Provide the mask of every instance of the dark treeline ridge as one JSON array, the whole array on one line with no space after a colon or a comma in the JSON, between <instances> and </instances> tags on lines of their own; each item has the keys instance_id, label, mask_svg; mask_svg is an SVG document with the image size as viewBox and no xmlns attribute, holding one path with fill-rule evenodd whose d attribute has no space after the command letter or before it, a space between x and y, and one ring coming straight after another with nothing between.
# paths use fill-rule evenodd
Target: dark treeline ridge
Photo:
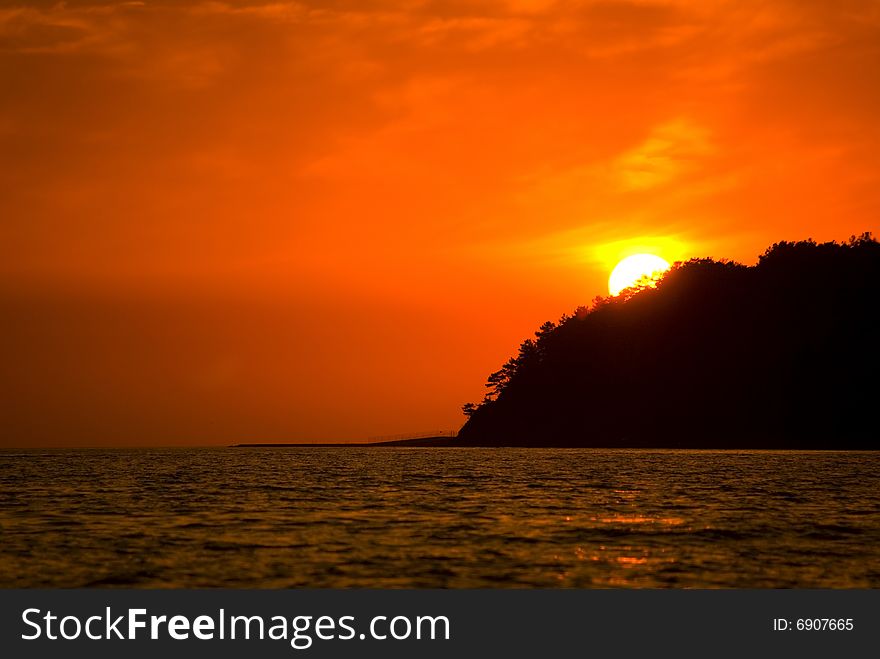
<instances>
[{"instance_id":1,"label":"dark treeline ridge","mask_svg":"<svg viewBox=\"0 0 880 659\"><path fill-rule=\"evenodd\" d=\"M654 288L631 289L615 298L596 298L591 308L582 307L557 323L545 323L487 383L489 393L481 403L463 406L468 419L458 436L457 445L726 448L879 449L880 361L877 348L880 332L880 244L868 233L843 243L779 242L767 249L754 267L706 258L676 264Z\"/></svg>"}]
</instances>

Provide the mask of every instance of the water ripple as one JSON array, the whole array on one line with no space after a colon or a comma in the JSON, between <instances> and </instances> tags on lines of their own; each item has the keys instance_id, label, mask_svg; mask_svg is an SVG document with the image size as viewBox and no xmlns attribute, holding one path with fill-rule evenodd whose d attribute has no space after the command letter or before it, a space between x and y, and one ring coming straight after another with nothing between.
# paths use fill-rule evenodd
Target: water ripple
<instances>
[{"instance_id":1,"label":"water ripple","mask_svg":"<svg viewBox=\"0 0 880 659\"><path fill-rule=\"evenodd\" d=\"M0 451L0 587L797 587L880 587L880 453L832 452L741 452L606 450L459 449L189 449Z\"/></svg>"}]
</instances>

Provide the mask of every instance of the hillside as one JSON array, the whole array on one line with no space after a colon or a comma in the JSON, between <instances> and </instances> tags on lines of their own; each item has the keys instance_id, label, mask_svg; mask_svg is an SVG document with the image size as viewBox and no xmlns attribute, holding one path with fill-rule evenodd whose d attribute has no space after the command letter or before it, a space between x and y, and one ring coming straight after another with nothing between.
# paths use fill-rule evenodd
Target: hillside
<instances>
[{"instance_id":1,"label":"hillside","mask_svg":"<svg viewBox=\"0 0 880 659\"><path fill-rule=\"evenodd\" d=\"M844 243L780 242L770 247L753 266L701 258L675 265L654 289L630 290L615 298L602 298L555 323L545 323L500 370L489 376L486 399L463 407L468 420L459 434L458 445L741 448L880 448L878 428L880 307L880 244L867 233Z\"/></svg>"}]
</instances>

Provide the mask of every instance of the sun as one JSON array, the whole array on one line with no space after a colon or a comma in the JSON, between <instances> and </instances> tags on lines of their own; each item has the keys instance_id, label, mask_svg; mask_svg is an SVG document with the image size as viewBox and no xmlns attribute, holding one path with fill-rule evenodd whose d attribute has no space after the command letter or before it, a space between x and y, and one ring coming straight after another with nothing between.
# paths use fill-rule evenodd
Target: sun
<instances>
[{"instance_id":1,"label":"sun","mask_svg":"<svg viewBox=\"0 0 880 659\"><path fill-rule=\"evenodd\" d=\"M645 285L654 286L663 273L670 268L670 264L662 258L653 254L641 253L624 258L616 265L609 278L609 290L612 296L616 296L625 289L637 285Z\"/></svg>"}]
</instances>

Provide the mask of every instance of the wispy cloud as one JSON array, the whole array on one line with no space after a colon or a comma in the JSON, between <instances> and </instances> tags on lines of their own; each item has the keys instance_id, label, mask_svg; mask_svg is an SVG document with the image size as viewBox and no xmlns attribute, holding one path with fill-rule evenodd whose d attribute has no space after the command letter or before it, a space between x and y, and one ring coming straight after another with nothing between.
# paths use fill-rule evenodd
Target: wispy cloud
<instances>
[{"instance_id":1,"label":"wispy cloud","mask_svg":"<svg viewBox=\"0 0 880 659\"><path fill-rule=\"evenodd\" d=\"M62 3L47 7L23 7L0 9L0 51L39 54L57 54L90 52L117 53L126 50L124 43L132 14L146 8L145 2L124 2L79 6L72 6Z\"/></svg>"},{"instance_id":2,"label":"wispy cloud","mask_svg":"<svg viewBox=\"0 0 880 659\"><path fill-rule=\"evenodd\" d=\"M622 154L615 159L610 168L619 188L625 191L645 190L671 184L682 175L698 168L700 158L712 153L714 148L710 140L708 130L688 120L680 119L659 125L652 130L652 134L639 146Z\"/></svg>"}]
</instances>

